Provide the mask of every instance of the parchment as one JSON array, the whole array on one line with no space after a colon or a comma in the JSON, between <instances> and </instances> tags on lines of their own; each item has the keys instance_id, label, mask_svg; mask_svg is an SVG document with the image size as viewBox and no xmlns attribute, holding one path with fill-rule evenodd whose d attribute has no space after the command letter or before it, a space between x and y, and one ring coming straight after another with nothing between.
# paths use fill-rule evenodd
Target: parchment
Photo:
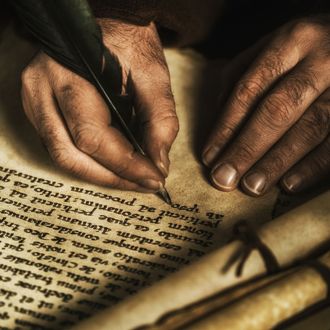
<instances>
[{"instance_id":1,"label":"parchment","mask_svg":"<svg viewBox=\"0 0 330 330\"><path fill-rule=\"evenodd\" d=\"M259 251L253 250L244 262L242 275L238 276L237 269L242 257L235 260L234 256L242 256L241 252L249 247L240 241L234 241L205 256L198 261L134 296L111 309L103 312L93 319L79 325L79 329L83 330L93 328L101 330L108 328L122 330L134 329L139 330L166 330L171 329L168 325L173 317L179 319L181 313L188 320L193 320L196 312L197 318L201 316L198 309L205 309L205 313L212 311L218 303L219 298L223 300L227 298L220 295L224 290L266 273L264 259ZM257 235L273 254L281 267L287 267L295 261L305 258L312 253L330 245L330 227L329 223L330 205L330 191L322 195L264 225L257 231ZM255 316L259 307L255 305ZM181 329L174 325L172 329ZM290 302L282 302L289 306ZM232 318L237 320L237 314ZM230 264L231 259L235 262Z\"/></svg>"},{"instance_id":2,"label":"parchment","mask_svg":"<svg viewBox=\"0 0 330 330\"><path fill-rule=\"evenodd\" d=\"M244 329L263 330L272 329L283 321L301 312L308 307L323 301L327 298L329 288L325 279L317 269L307 265L307 266L298 269L286 276L246 296L223 310L217 311L190 326L185 327L186 330L219 330L226 329L237 330ZM326 268L329 276L330 268L330 251L318 260L322 266ZM325 330L327 325L323 324Z\"/></svg>"},{"instance_id":3,"label":"parchment","mask_svg":"<svg viewBox=\"0 0 330 330\"><path fill-rule=\"evenodd\" d=\"M266 196L257 199L245 196L240 192L222 193L209 186L204 171L196 155L203 136L207 133L208 113L215 101L207 72L207 62L191 51L168 51L166 55L169 63L181 130L171 152L172 167L167 186L175 205L171 208L153 195L123 192L91 185L76 179L55 168L21 109L19 92L20 86L20 72L36 51L29 43L14 35L11 26L1 33L0 55L0 291L0 329L65 329L105 308L110 307L156 282L195 260L225 244L230 238L233 225L243 219L254 226L270 221L277 197L276 188ZM181 299L174 286L167 294L174 302ZM154 320L156 314L141 314L145 322ZM263 270L261 258L254 252L257 267Z\"/></svg>"},{"instance_id":4,"label":"parchment","mask_svg":"<svg viewBox=\"0 0 330 330\"><path fill-rule=\"evenodd\" d=\"M175 205L171 208L154 195L123 192L96 186L78 180L55 168L31 126L22 111L20 100L20 72L36 51L29 43L14 35L12 27L8 27L1 33L0 92L0 259L0 296L2 300L0 310L1 327L11 329L18 327L22 329L51 329L66 328L106 307L111 306L130 295L172 273L226 242L229 238L233 224L243 219L257 224L270 220L277 193L275 189L268 195L258 199L247 197L240 192L222 193L212 188L204 177L203 168L197 158L197 150L204 132L208 110L212 110L211 105L201 104L200 86L205 78L206 62L193 52L168 51L166 55L169 63L181 130L171 152L172 167L167 186Z\"/></svg>"}]
</instances>

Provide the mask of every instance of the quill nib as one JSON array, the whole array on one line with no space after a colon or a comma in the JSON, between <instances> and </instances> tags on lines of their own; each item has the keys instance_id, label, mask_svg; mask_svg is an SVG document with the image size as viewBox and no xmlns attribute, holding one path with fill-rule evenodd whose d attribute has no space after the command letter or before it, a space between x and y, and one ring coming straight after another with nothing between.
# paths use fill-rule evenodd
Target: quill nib
<instances>
[{"instance_id":1,"label":"quill nib","mask_svg":"<svg viewBox=\"0 0 330 330\"><path fill-rule=\"evenodd\" d=\"M162 185L160 189L157 194L169 205L171 206L172 204L172 202L169 194L165 187Z\"/></svg>"}]
</instances>

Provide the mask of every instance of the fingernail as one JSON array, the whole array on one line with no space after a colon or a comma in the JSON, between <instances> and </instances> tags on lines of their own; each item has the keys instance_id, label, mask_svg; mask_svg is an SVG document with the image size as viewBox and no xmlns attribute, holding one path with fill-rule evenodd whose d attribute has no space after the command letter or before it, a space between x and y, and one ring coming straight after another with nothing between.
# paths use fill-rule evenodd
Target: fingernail
<instances>
[{"instance_id":1,"label":"fingernail","mask_svg":"<svg viewBox=\"0 0 330 330\"><path fill-rule=\"evenodd\" d=\"M204 152L202 156L202 160L204 164L204 165L209 166L215 159L218 154L218 153L220 149L217 147L211 146Z\"/></svg>"},{"instance_id":2,"label":"fingernail","mask_svg":"<svg viewBox=\"0 0 330 330\"><path fill-rule=\"evenodd\" d=\"M285 190L286 190L289 192L296 192L300 189L302 182L301 176L300 176L297 174L293 174L288 176L287 176L282 180L282 184Z\"/></svg>"},{"instance_id":3,"label":"fingernail","mask_svg":"<svg viewBox=\"0 0 330 330\"><path fill-rule=\"evenodd\" d=\"M160 159L159 166L158 166L164 176L167 177L169 173L169 167L170 163L167 152L164 147L163 149L160 150Z\"/></svg>"},{"instance_id":4,"label":"fingernail","mask_svg":"<svg viewBox=\"0 0 330 330\"><path fill-rule=\"evenodd\" d=\"M247 189L248 191L257 196L261 195L264 191L266 187L266 179L267 179L265 174L261 172L251 172L244 177L242 183L243 184L243 188Z\"/></svg>"},{"instance_id":5,"label":"fingernail","mask_svg":"<svg viewBox=\"0 0 330 330\"><path fill-rule=\"evenodd\" d=\"M231 165L227 163L223 163L214 168L212 172L212 179L215 185L219 188L224 191L230 191L234 189L237 183L238 179L238 173L236 169Z\"/></svg>"},{"instance_id":6,"label":"fingernail","mask_svg":"<svg viewBox=\"0 0 330 330\"><path fill-rule=\"evenodd\" d=\"M161 187L162 186L161 182L151 179L145 179L140 181L139 180L139 184L148 189L150 189L154 191L158 191Z\"/></svg>"}]
</instances>

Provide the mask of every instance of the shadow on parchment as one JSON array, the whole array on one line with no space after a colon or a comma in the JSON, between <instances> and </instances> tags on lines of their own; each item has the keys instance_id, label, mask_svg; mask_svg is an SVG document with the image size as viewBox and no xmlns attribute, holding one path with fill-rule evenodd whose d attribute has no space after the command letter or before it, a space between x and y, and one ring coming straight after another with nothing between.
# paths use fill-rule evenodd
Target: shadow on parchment
<instances>
[{"instance_id":1,"label":"shadow on parchment","mask_svg":"<svg viewBox=\"0 0 330 330\"><path fill-rule=\"evenodd\" d=\"M35 54L35 49L27 42L18 37L13 25L9 22L10 24L2 26L0 30L0 89L1 93L0 98L1 117L5 127L5 135L0 135L0 139L5 137L10 141L15 153L22 155L24 159L31 160L41 168L51 171L53 168L51 161L45 150L43 150L39 137L32 126L29 122L22 108L20 92L21 86L21 72ZM106 302L95 297L95 301L102 303L109 307L114 305L112 301ZM156 274L150 279L149 284L159 281L162 278ZM149 261L153 263L162 262L162 258L158 257L150 257ZM126 298L130 295L130 291L124 291L120 297L122 300ZM68 303L68 307L74 309L79 309L74 302ZM94 308L88 311L92 315L99 311L99 307ZM100 275L95 276L100 280L102 286L106 280ZM53 309L50 314L56 316L59 312ZM199 257L191 257L189 261L194 261ZM181 256L178 252L177 257L184 257L184 250ZM175 267L182 268L183 264L179 266L175 263ZM169 272L161 274L168 277ZM204 252L209 252L212 248L210 248ZM212 109L211 106L204 109ZM227 230L223 232L227 236ZM57 221L53 217L52 221ZM208 121L202 121L203 124ZM27 167L26 172L30 170ZM138 290L142 290L141 286Z\"/></svg>"},{"instance_id":2,"label":"shadow on parchment","mask_svg":"<svg viewBox=\"0 0 330 330\"><path fill-rule=\"evenodd\" d=\"M193 107L196 112L194 118L194 122L190 123L193 130L193 138L192 149L197 160L202 163L202 150L217 121L225 104L219 105L219 95L225 87L226 82L222 77L222 72L230 62L230 59L220 59L218 60L209 60L203 68L200 74L198 83L196 88L197 92L195 96L195 106ZM308 189L302 192L295 194L289 194L279 187L280 189L278 196L272 211L272 218L275 218L285 213L315 197L330 189L330 181L328 177ZM203 166L203 175L205 180L210 182L210 169Z\"/></svg>"},{"instance_id":3,"label":"shadow on parchment","mask_svg":"<svg viewBox=\"0 0 330 330\"><path fill-rule=\"evenodd\" d=\"M0 78L1 103L6 111L1 115L5 115L5 120L9 134L15 144L16 151L24 155L26 158L33 159L42 166L49 165L50 162L43 151L38 137L34 130L26 118L21 106L20 93L20 73L25 66L29 62L35 51L27 44L23 43L19 49L14 45L12 40L5 40L5 31L0 34L1 42L1 56L7 64L5 68L0 67ZM221 87L219 84L219 77L225 61L211 61L204 67L199 84L198 92L196 96L196 106L194 107L197 111L193 127L194 135L193 150L197 159L201 159L201 150L218 116L221 109L217 109L217 100ZM15 61L15 58L22 58L22 53L26 56L24 61ZM229 230L223 234L230 236ZM128 292L125 296L121 296L124 300L129 294ZM152 262L159 262L156 257ZM97 310L92 310L91 313L97 312ZM207 171L205 171L205 177L207 177Z\"/></svg>"},{"instance_id":4,"label":"shadow on parchment","mask_svg":"<svg viewBox=\"0 0 330 330\"><path fill-rule=\"evenodd\" d=\"M194 122L190 123L193 131L193 140L192 150L197 160L202 163L202 154L203 148L209 136L212 131L221 111L218 103L218 99L222 89L221 76L222 71L225 66L227 61L222 59L217 60L207 61L201 72L197 83L196 90L194 110L196 111L194 118ZM209 182L209 169L204 168L204 178Z\"/></svg>"},{"instance_id":5,"label":"shadow on parchment","mask_svg":"<svg viewBox=\"0 0 330 330\"><path fill-rule=\"evenodd\" d=\"M35 54L36 50L29 42L19 37L19 32L13 22L9 20L1 26L0 35L0 52L1 56L0 69L0 87L1 95L0 99L1 109L1 116L5 119L3 120L5 127L6 133L14 147L17 153L22 154L27 159L33 159L42 165L50 164L47 160L46 153L41 146L40 139L24 113L22 106L20 93L21 87L21 74L23 70Z\"/></svg>"}]
</instances>

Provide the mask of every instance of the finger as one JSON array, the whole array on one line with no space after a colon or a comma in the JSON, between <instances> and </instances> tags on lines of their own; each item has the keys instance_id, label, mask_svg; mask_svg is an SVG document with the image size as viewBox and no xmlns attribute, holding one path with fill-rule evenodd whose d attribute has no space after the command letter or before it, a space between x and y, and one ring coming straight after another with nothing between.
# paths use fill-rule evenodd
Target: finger
<instances>
[{"instance_id":1,"label":"finger","mask_svg":"<svg viewBox=\"0 0 330 330\"><path fill-rule=\"evenodd\" d=\"M297 66L281 80L263 100L258 107L251 118L247 122L241 131L239 135L220 157L212 171L212 177L214 185L221 190L229 191L235 189L239 180L253 164L257 162L281 137L299 118L302 114L326 88L328 84L328 78L320 72L316 64L312 65L306 61L301 63Z\"/></svg>"},{"instance_id":2,"label":"finger","mask_svg":"<svg viewBox=\"0 0 330 330\"><path fill-rule=\"evenodd\" d=\"M322 182L329 186L330 182L330 136L328 135L327 139L304 159L299 163L292 168L285 175L281 181L281 185L287 192L292 193L296 193L304 190L311 187L317 183Z\"/></svg>"},{"instance_id":3,"label":"finger","mask_svg":"<svg viewBox=\"0 0 330 330\"><path fill-rule=\"evenodd\" d=\"M87 81L76 75L66 72L65 82L54 79L52 82L55 95L66 122L72 138L77 148L117 175L127 180L151 190L158 191L160 187L164 182L164 178L154 165L145 157L139 154L122 134L119 130L109 125L111 121L109 110L102 98L94 87Z\"/></svg>"},{"instance_id":4,"label":"finger","mask_svg":"<svg viewBox=\"0 0 330 330\"><path fill-rule=\"evenodd\" d=\"M299 120L267 154L256 164L252 168L242 179L241 184L244 191L250 195L257 196L264 194L271 187L295 164L321 143L326 138L330 131L330 105L329 101L330 92L326 92L317 100L312 104L306 112Z\"/></svg>"},{"instance_id":5,"label":"finger","mask_svg":"<svg viewBox=\"0 0 330 330\"><path fill-rule=\"evenodd\" d=\"M220 91L217 104L217 108L221 111L231 93L239 79L243 74L247 71L248 67L251 63L262 50L269 39L269 36L266 36L258 41L258 42L245 50L239 54L227 64L223 68L219 75L219 81Z\"/></svg>"},{"instance_id":6,"label":"finger","mask_svg":"<svg viewBox=\"0 0 330 330\"><path fill-rule=\"evenodd\" d=\"M256 59L236 85L232 91L227 101L224 109L204 149L203 156L205 165L210 165L236 134L249 115L251 109L255 107L260 99L271 87L276 81L296 65L300 60L302 55L292 51L292 43L284 40L283 37L278 37L272 41L260 55L256 56ZM260 50L268 40L267 39L259 44L256 50Z\"/></svg>"},{"instance_id":7,"label":"finger","mask_svg":"<svg viewBox=\"0 0 330 330\"><path fill-rule=\"evenodd\" d=\"M69 134L65 127L65 124L58 111L57 106L52 97L52 92L50 87L46 81L40 81L36 84L30 83L36 80L30 78L27 74L23 79L22 95L23 107L28 117L40 136L51 157L58 166L74 175L90 182L114 188L147 192L148 190L132 182L123 179L116 175L76 148L73 144ZM42 84L43 88L38 87Z\"/></svg>"},{"instance_id":8,"label":"finger","mask_svg":"<svg viewBox=\"0 0 330 330\"><path fill-rule=\"evenodd\" d=\"M176 115L174 98L171 89L169 75L165 62L163 65L158 65L151 67L147 70L141 71L136 74L132 73L132 86L134 98L134 105L138 116L143 138L143 145L147 153L166 178L167 174L168 176L170 163L169 158L169 151L177 135L179 127L178 119Z\"/></svg>"},{"instance_id":9,"label":"finger","mask_svg":"<svg viewBox=\"0 0 330 330\"><path fill-rule=\"evenodd\" d=\"M133 96L134 100L133 104L140 120L140 124L145 127L140 128L145 151L164 176L167 176L169 163L168 154L170 148L177 134L178 128L178 122L175 113L175 107L173 98L170 87L170 80L162 45L155 24L151 23L145 27L140 27L133 25L119 22L118 30L109 25L109 33L105 35L105 44L119 53L125 69L128 82L126 89L129 95ZM129 38L123 38L122 33L118 34L115 33L124 29L126 32L130 31L134 34ZM120 41L118 44L114 40L117 36ZM127 43L126 47L122 45L122 42ZM102 24L107 30L107 24Z\"/></svg>"}]
</instances>

